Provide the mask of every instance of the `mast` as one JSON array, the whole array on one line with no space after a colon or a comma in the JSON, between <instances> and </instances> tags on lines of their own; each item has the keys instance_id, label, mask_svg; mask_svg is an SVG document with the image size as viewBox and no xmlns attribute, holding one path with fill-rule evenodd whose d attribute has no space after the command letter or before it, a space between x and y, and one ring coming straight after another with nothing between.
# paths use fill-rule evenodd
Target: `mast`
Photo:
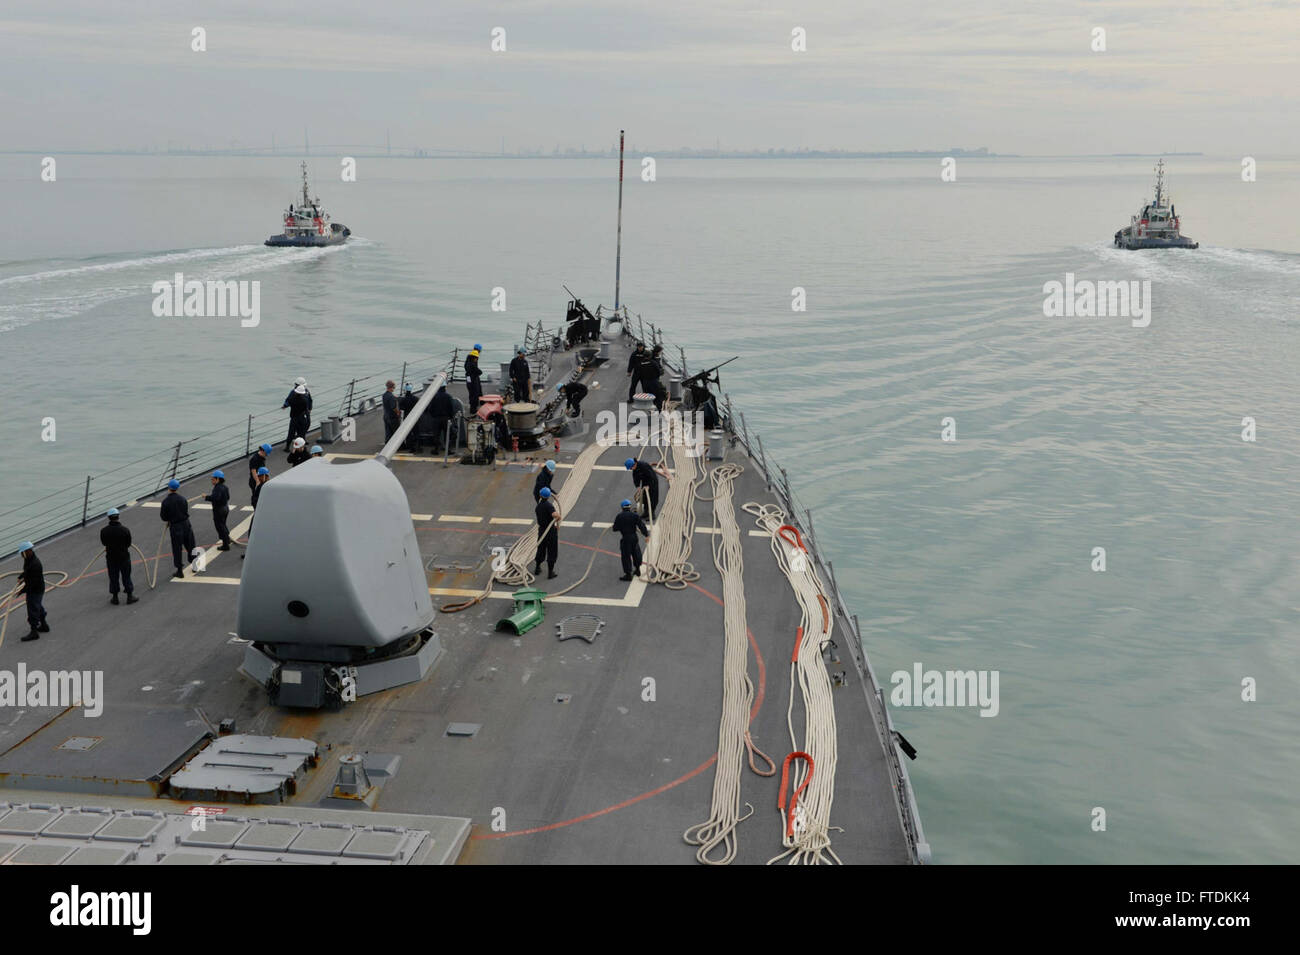
<instances>
[{"instance_id":1,"label":"mast","mask_svg":"<svg viewBox=\"0 0 1300 955\"><path fill-rule=\"evenodd\" d=\"M1163 189L1164 165L1163 159L1161 157L1156 168L1157 176L1154 205L1158 208L1162 205Z\"/></svg>"},{"instance_id":2,"label":"mast","mask_svg":"<svg viewBox=\"0 0 1300 955\"><path fill-rule=\"evenodd\" d=\"M618 210L617 227L616 262L616 283L614 305L614 310L616 314L619 307L621 268L621 224L624 162L624 130L620 130L619 163Z\"/></svg>"},{"instance_id":3,"label":"mast","mask_svg":"<svg viewBox=\"0 0 1300 955\"><path fill-rule=\"evenodd\" d=\"M307 164L304 160L301 165L303 181L302 201L301 208L305 208L310 205L308 189L308 181Z\"/></svg>"}]
</instances>

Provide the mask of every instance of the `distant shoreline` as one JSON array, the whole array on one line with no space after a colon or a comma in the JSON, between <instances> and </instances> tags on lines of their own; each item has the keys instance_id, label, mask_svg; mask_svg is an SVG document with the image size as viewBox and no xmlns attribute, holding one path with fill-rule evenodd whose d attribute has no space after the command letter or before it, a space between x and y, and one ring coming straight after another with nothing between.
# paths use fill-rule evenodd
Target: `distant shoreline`
<instances>
[{"instance_id":1,"label":"distant shoreline","mask_svg":"<svg viewBox=\"0 0 1300 955\"><path fill-rule=\"evenodd\" d=\"M452 159L569 160L617 158L617 152L537 153L523 154L457 151L435 151L365 152L373 146L356 148L321 146L317 152L255 150L174 150L168 151L109 149L0 149L0 155L94 155L177 158L278 158L296 160L318 158L412 159ZM750 152L628 150L625 156L630 160L646 156L671 159L746 159L769 160L805 159L941 159L950 157L964 159L1121 159L1172 157L1205 157L1204 152L1176 152L1045 155L1008 154L956 149L945 151L842 152L818 150Z\"/></svg>"}]
</instances>

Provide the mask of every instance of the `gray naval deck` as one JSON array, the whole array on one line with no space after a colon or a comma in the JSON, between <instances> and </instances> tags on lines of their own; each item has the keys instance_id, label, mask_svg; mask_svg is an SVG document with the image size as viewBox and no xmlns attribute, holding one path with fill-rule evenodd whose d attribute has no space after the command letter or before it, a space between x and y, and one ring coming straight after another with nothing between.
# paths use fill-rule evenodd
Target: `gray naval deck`
<instances>
[{"instance_id":1,"label":"gray naval deck","mask_svg":"<svg viewBox=\"0 0 1300 955\"><path fill-rule=\"evenodd\" d=\"M474 825L458 861L470 863L695 863L695 847L683 842L683 831L709 817L722 697L723 587L710 550L711 504L699 499L693 561L701 579L682 590L621 580L617 540L606 528L632 490L624 446L607 448L560 533L558 579L536 585L561 590L591 572L570 594L547 601L545 623L517 637L494 630L510 610L509 589L498 585L490 598L459 613L439 613L433 622L445 651L425 681L361 698L338 711L294 711L270 705L263 689L237 673L245 643L234 631L241 551L211 552L203 573L172 581L170 552L151 556L160 527L156 498L124 510L123 519L158 572L157 588L149 590L141 562L134 567L139 604L110 606L102 563L45 598L52 631L34 643L17 642L26 629L21 608L12 616L0 653L0 668L104 671L104 713L91 719L76 709L0 710L0 802L20 803L25 787L61 792L112 791L145 797L173 812L189 806L166 798L165 780L190 750L196 731L233 717L239 732L314 740L322 757L286 801L289 806L315 807L329 794L341 757L350 753L398 754L401 768L382 788L374 812L469 817ZM586 372L585 433L494 467L445 464L442 457L398 455L391 466L406 492L426 566L470 567L427 574L435 607L480 592L487 581L492 547L509 547L532 522L534 469L549 456L558 460L557 489L580 450L594 439L596 415L626 398L628 337L616 340L609 362ZM779 503L741 440L731 440L725 459L744 467L733 496L743 547L754 743L778 764L775 777L742 771L741 798L755 813L739 825L737 863L764 863L781 852L780 764L792 748L785 718L790 699L790 655L801 612L764 536L741 507L747 501ZM832 848L844 863L910 863L928 855L892 742L881 704L837 606L837 626L847 683L833 689L839 752L831 824ZM38 546L46 570L76 573L98 549L97 524ZM357 416L357 443L329 446L337 465L373 454L383 441L378 413ZM557 639L556 623L578 612L597 614L605 624L593 643ZM93 768L64 763L54 747L69 737L99 737ZM217 543L207 511L191 505L200 547ZM249 502L241 465L233 465L232 506ZM558 352L548 389L572 371L572 358ZM244 537L250 512L240 508L229 519L235 536ZM473 736L446 735L452 723L478 724ZM206 480L181 487L188 499L205 492ZM646 679L654 680L654 701L644 700ZM272 471L287 467L277 448ZM95 798L69 795L65 806ZM11 555L0 572L16 568Z\"/></svg>"}]
</instances>

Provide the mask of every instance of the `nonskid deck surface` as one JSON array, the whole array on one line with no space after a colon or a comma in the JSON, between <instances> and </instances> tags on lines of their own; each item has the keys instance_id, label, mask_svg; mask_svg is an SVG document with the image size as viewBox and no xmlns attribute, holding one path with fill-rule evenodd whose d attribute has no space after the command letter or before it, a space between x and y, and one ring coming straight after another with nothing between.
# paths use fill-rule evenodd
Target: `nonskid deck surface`
<instances>
[{"instance_id":1,"label":"nonskid deck surface","mask_svg":"<svg viewBox=\"0 0 1300 955\"><path fill-rule=\"evenodd\" d=\"M114 722L235 718L238 732L308 738L320 744L323 758L290 803L309 807L328 795L341 755L363 751L401 754L401 768L381 791L377 811L470 817L476 825L461 861L489 863L695 863L695 848L682 841L683 830L708 818L722 695L723 588L710 549L711 504L697 500L693 561L701 579L684 591L621 581L617 540L604 528L633 489L622 462L629 449L613 447L604 452L560 534L559 578L536 586L559 591L591 569L588 578L564 598L547 602L545 623L519 637L497 633L494 625L511 610L507 587L461 613L439 614L434 622L446 651L426 681L361 698L338 712L292 711L270 705L262 688L235 673L245 646L233 631L241 551L211 552L204 574L172 581L169 542L158 559L158 588L149 592L142 564L134 569L140 604L109 606L102 561L73 585L46 594L52 632L33 644L17 642L26 629L21 610L12 615L0 656L0 669L103 670L105 706L118 714ZM442 457L398 457L392 468L406 490L425 565L478 568L429 572L435 606L462 600L487 582L492 546L509 547L532 521L534 472L518 469L509 453L497 468L443 463ZM792 748L786 721L790 656L800 611L767 541L740 507L747 501L777 503L739 444L726 457L745 468L736 484L756 709L750 728L755 744L779 764ZM847 648L840 651L849 680L834 692L839 750L831 846L846 863L906 863L911 859L877 728ZM596 416L626 398L626 339L618 340L611 361L587 373L586 434L564 440L561 449L518 454L518 463L558 460L557 489L582 448L594 439ZM744 769L740 799L756 812L739 826L737 862L762 863L780 853L779 775L762 778ZM45 569L77 573L98 549L98 523L40 546ZM0 775L5 755L60 713L57 709L0 710ZM162 527L155 500L122 511L140 549L152 560ZM383 434L378 414L357 417L357 443L328 446L340 464L378 451ZM556 623L579 612L597 614L605 624L593 643L557 640ZM96 721L75 710L59 717L71 734L94 736ZM201 547L216 544L207 510L194 508L191 518ZM232 505L249 502L241 464L231 466ZM571 357L559 354L549 388L572 368ZM445 736L451 723L479 724L473 736ZM205 479L181 487L186 498L204 493ZM273 474L287 469L279 447L271 458ZM250 514L240 509L231 515L232 530Z\"/></svg>"}]
</instances>

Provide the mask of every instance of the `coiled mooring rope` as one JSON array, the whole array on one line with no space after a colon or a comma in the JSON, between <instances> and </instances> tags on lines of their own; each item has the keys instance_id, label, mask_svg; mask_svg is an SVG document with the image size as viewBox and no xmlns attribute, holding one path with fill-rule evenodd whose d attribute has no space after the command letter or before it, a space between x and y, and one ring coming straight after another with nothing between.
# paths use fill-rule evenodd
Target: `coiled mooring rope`
<instances>
[{"instance_id":1,"label":"coiled mooring rope","mask_svg":"<svg viewBox=\"0 0 1300 955\"><path fill-rule=\"evenodd\" d=\"M834 619L814 564L797 528L786 522L786 514L778 507L749 502L742 509L755 517L758 526L769 535L772 552L791 586L802 612L790 663L790 700L786 716L792 751L784 762L780 802L783 852L769 860L769 865L787 858L789 864L842 863L831 848L830 825L837 759L837 735L832 684L820 649L831 639ZM803 739L800 743L795 723L796 685L803 705ZM787 780L794 788L787 806L786 800Z\"/></svg>"},{"instance_id":2,"label":"coiled mooring rope","mask_svg":"<svg viewBox=\"0 0 1300 955\"><path fill-rule=\"evenodd\" d=\"M725 463L708 472L713 492L713 557L723 583L724 619L723 696L710 816L707 820L687 829L682 835L687 843L699 846L695 857L703 864L724 865L733 861L737 853L736 828L755 811L748 803L745 815L740 815L740 786L745 750L750 749L750 766L755 751L771 765L770 759L754 748L748 730L754 688L748 672L746 605L743 584L743 553L732 501L732 488L742 469L737 464ZM721 846L722 856L711 856Z\"/></svg>"}]
</instances>

